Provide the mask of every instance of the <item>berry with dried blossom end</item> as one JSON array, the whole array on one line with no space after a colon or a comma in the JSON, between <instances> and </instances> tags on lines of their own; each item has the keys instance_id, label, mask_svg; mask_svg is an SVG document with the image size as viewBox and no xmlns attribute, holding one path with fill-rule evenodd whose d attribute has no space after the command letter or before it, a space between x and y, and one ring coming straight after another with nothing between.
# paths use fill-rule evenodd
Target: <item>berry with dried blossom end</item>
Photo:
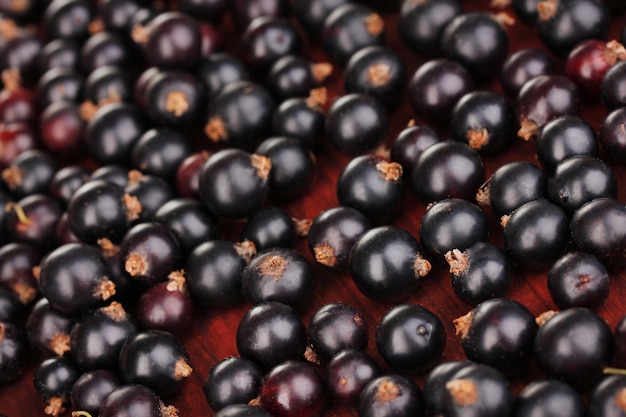
<instances>
[{"instance_id":1,"label":"berry with dried blossom end","mask_svg":"<svg viewBox=\"0 0 626 417\"><path fill-rule=\"evenodd\" d=\"M100 417L116 417L120 415L139 415L147 417L178 417L178 410L172 406L165 406L157 394L151 389L143 385L131 383L120 387L111 392L107 398L103 402L98 415Z\"/></svg>"},{"instance_id":2,"label":"berry with dried blossom end","mask_svg":"<svg viewBox=\"0 0 626 417\"><path fill-rule=\"evenodd\" d=\"M34 373L33 381L35 389L39 395L46 403L44 410L45 414L55 417L59 416L66 410L65 406L69 399L72 388L76 380L80 377L81 373L79 369L75 363L69 359L60 357L45 360L39 364Z\"/></svg>"},{"instance_id":3,"label":"berry with dried blossom end","mask_svg":"<svg viewBox=\"0 0 626 417\"><path fill-rule=\"evenodd\" d=\"M422 393L415 383L409 379L403 376L395 374L387 374L372 380L365 386L359 397L359 415L363 417L390 417L399 415L424 416L424 402Z\"/></svg>"}]
</instances>

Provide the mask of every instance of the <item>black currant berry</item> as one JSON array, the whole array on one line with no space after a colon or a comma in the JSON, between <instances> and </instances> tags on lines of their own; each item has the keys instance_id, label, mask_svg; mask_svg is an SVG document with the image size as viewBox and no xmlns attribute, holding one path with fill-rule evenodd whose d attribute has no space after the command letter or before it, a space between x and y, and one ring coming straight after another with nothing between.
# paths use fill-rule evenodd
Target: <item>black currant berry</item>
<instances>
[{"instance_id":1,"label":"black currant berry","mask_svg":"<svg viewBox=\"0 0 626 417\"><path fill-rule=\"evenodd\" d=\"M98 415L100 417L130 417L138 415L149 417L176 417L178 414L176 409L172 406L165 406L156 393L151 389L143 385L137 384L128 384L120 387L111 392L103 402Z\"/></svg>"},{"instance_id":2,"label":"black currant berry","mask_svg":"<svg viewBox=\"0 0 626 417\"><path fill-rule=\"evenodd\" d=\"M111 371L102 369L83 373L76 381L72 387L71 396L71 402L74 410L86 412L97 416L102 404L109 394L121 386L121 382L117 374Z\"/></svg>"},{"instance_id":3,"label":"black currant berry","mask_svg":"<svg viewBox=\"0 0 626 417\"><path fill-rule=\"evenodd\" d=\"M510 97L515 99L526 82L539 75L550 75L556 73L556 67L554 62L547 53L539 49L531 48L526 48L518 51L509 56L504 63L500 75L500 83L505 93ZM536 3L541 0L522 0Z\"/></svg>"},{"instance_id":4,"label":"black currant berry","mask_svg":"<svg viewBox=\"0 0 626 417\"><path fill-rule=\"evenodd\" d=\"M147 84L144 92L146 112L151 121L156 124L183 127L191 125L199 119L204 106L204 91L201 82L193 75L184 71L162 71L151 77Z\"/></svg>"},{"instance_id":5,"label":"black currant berry","mask_svg":"<svg viewBox=\"0 0 626 417\"><path fill-rule=\"evenodd\" d=\"M389 417L401 415L423 417L424 415L424 402L422 393L415 383L409 379L400 375L392 374L383 375L369 382L362 391L359 397L359 416L366 417Z\"/></svg>"},{"instance_id":6,"label":"black currant berry","mask_svg":"<svg viewBox=\"0 0 626 417\"><path fill-rule=\"evenodd\" d=\"M626 106L626 96L624 92L626 85L626 63L618 62L606 72L601 81L600 88L600 96L603 103L608 109L612 111L622 107Z\"/></svg>"},{"instance_id":7,"label":"black currant berry","mask_svg":"<svg viewBox=\"0 0 626 417\"><path fill-rule=\"evenodd\" d=\"M308 98L294 98L284 101L275 111L273 117L273 130L276 135L290 137L299 140L307 146L312 149L319 147L324 135L325 124L325 116L321 105L317 99L312 96Z\"/></svg>"},{"instance_id":8,"label":"black currant berry","mask_svg":"<svg viewBox=\"0 0 626 417\"><path fill-rule=\"evenodd\" d=\"M461 3L457 0L443 0L439 1L403 1L398 26L400 35L406 45L419 54L434 55L440 51L441 39L443 33L447 25L456 17L462 13Z\"/></svg>"},{"instance_id":9,"label":"black currant berry","mask_svg":"<svg viewBox=\"0 0 626 417\"><path fill-rule=\"evenodd\" d=\"M608 272L602 263L593 255L580 252L569 252L558 260L551 268L548 277L548 288L552 299L559 308L580 307L595 308L601 306L608 296L610 284Z\"/></svg>"},{"instance_id":10,"label":"black currant berry","mask_svg":"<svg viewBox=\"0 0 626 417\"><path fill-rule=\"evenodd\" d=\"M260 369L251 361L244 358L231 356L222 360L212 367L202 388L207 401L211 407L216 412L230 405L237 404L246 404L258 396L260 389L263 375Z\"/></svg>"},{"instance_id":11,"label":"black currant berry","mask_svg":"<svg viewBox=\"0 0 626 417\"><path fill-rule=\"evenodd\" d=\"M535 381L526 386L520 393L516 401L515 406L514 417L555 417L559 416L582 417L586 414L580 395L575 390L565 383L555 380L547 380L545 381Z\"/></svg>"},{"instance_id":12,"label":"black currant berry","mask_svg":"<svg viewBox=\"0 0 626 417\"><path fill-rule=\"evenodd\" d=\"M197 78L203 85L209 97L212 97L224 88L228 84L238 81L249 80L250 76L247 69L240 59L227 53L215 53L202 60L196 65L195 74Z\"/></svg>"},{"instance_id":13,"label":"black currant berry","mask_svg":"<svg viewBox=\"0 0 626 417\"><path fill-rule=\"evenodd\" d=\"M268 249L282 247L287 248L291 248L295 242L297 232L295 223L291 216L283 209L276 207L267 207L262 209L257 210L253 215L249 217L242 231L241 237L242 241L247 240L253 242L255 247L258 252Z\"/></svg>"},{"instance_id":14,"label":"black currant berry","mask_svg":"<svg viewBox=\"0 0 626 417\"><path fill-rule=\"evenodd\" d=\"M626 120L626 110L619 108L612 112L603 120L600 131L600 139L607 159L622 164L626 155L626 135L621 127Z\"/></svg>"},{"instance_id":15,"label":"black currant berry","mask_svg":"<svg viewBox=\"0 0 626 417\"><path fill-rule=\"evenodd\" d=\"M332 73L333 69L332 65L327 63L314 63L309 60L296 55L286 55L275 62L270 69L267 78L267 84L269 89L276 98L280 100L285 100L294 97L307 97L311 91L316 88Z\"/></svg>"},{"instance_id":16,"label":"black currant berry","mask_svg":"<svg viewBox=\"0 0 626 417\"><path fill-rule=\"evenodd\" d=\"M8 243L0 248L0 285L4 288L10 290L12 294L16 296L21 303L25 305L34 300L37 294L38 282L32 269L40 264L41 257L38 250L32 245L25 243Z\"/></svg>"},{"instance_id":17,"label":"black currant berry","mask_svg":"<svg viewBox=\"0 0 626 417\"><path fill-rule=\"evenodd\" d=\"M343 5L350 3L350 0L294 0L290 2L292 11L295 15L300 23L311 36L318 36L322 28L327 17L336 9Z\"/></svg>"},{"instance_id":18,"label":"black currant berry","mask_svg":"<svg viewBox=\"0 0 626 417\"><path fill-rule=\"evenodd\" d=\"M29 351L28 344L25 334L18 326L4 322L0 322L0 384L5 384L13 381L19 378L23 372L26 364Z\"/></svg>"},{"instance_id":19,"label":"black currant berry","mask_svg":"<svg viewBox=\"0 0 626 417\"><path fill-rule=\"evenodd\" d=\"M3 170L1 175L2 179L8 188L15 197L20 198L35 194L47 193L51 181L57 170L57 164L55 160L47 154L39 150L32 149L22 152L8 167Z\"/></svg>"},{"instance_id":20,"label":"black currant berry","mask_svg":"<svg viewBox=\"0 0 626 417\"><path fill-rule=\"evenodd\" d=\"M162 68L190 68L201 58L201 34L198 22L184 13L176 12L166 12L158 15L144 28L143 34L135 32L134 28L133 38L142 44L145 57L149 66L156 66Z\"/></svg>"},{"instance_id":21,"label":"black currant berry","mask_svg":"<svg viewBox=\"0 0 626 417\"><path fill-rule=\"evenodd\" d=\"M344 349L333 357L326 366L325 380L328 393L336 402L352 404L357 402L362 391L366 385L380 374L380 368L376 361L366 353L362 351L354 349Z\"/></svg>"},{"instance_id":22,"label":"black currant berry","mask_svg":"<svg viewBox=\"0 0 626 417\"><path fill-rule=\"evenodd\" d=\"M467 361L448 361L441 363L432 369L425 380L423 389L425 406L426 406L427 415L434 416L443 415L444 398L447 390L446 387L447 382L461 369L473 364L473 362Z\"/></svg>"},{"instance_id":23,"label":"black currant berry","mask_svg":"<svg viewBox=\"0 0 626 417\"><path fill-rule=\"evenodd\" d=\"M385 303L396 303L409 297L411 293L417 286L422 278L431 271L431 263L422 256L418 243L407 231L394 226L383 226L366 231L356 242L350 251L349 262L350 273L358 289L369 298Z\"/></svg>"},{"instance_id":24,"label":"black currant berry","mask_svg":"<svg viewBox=\"0 0 626 417\"><path fill-rule=\"evenodd\" d=\"M254 406L246 404L233 404L222 409L216 413L214 417L272 417L269 413L259 406Z\"/></svg>"},{"instance_id":25,"label":"black currant berry","mask_svg":"<svg viewBox=\"0 0 626 417\"><path fill-rule=\"evenodd\" d=\"M80 166L74 165L65 167L57 171L52 179L50 186L49 193L65 205L67 205L76 191L89 179L89 171Z\"/></svg>"},{"instance_id":26,"label":"black currant berry","mask_svg":"<svg viewBox=\"0 0 626 417\"><path fill-rule=\"evenodd\" d=\"M46 357L53 356L63 356L66 352L70 350L69 342L71 329L74 324L75 320L72 316L59 311L52 307L47 299L43 297L36 303L28 317L25 326L27 336L31 347L39 351Z\"/></svg>"},{"instance_id":27,"label":"black currant berry","mask_svg":"<svg viewBox=\"0 0 626 417\"><path fill-rule=\"evenodd\" d=\"M442 140L436 132L429 127L424 125L416 125L414 120L411 120L405 129L403 129L393 141L390 152L390 159L401 164L403 168L403 173L405 177L410 177L416 162L423 151L430 146L440 142Z\"/></svg>"},{"instance_id":28,"label":"black currant berry","mask_svg":"<svg viewBox=\"0 0 626 417\"><path fill-rule=\"evenodd\" d=\"M288 19L277 17L260 17L254 19L247 27L241 36L241 55L249 67L257 71L264 72L268 71L272 64L281 58L299 52L301 43L298 32Z\"/></svg>"},{"instance_id":29,"label":"black currant berry","mask_svg":"<svg viewBox=\"0 0 626 417\"><path fill-rule=\"evenodd\" d=\"M35 389L41 398L46 401L45 413L56 417L65 411L64 405L70 398L71 391L74 384L81 374L78 368L70 359L60 357L48 359L41 363L34 372L33 381Z\"/></svg>"},{"instance_id":30,"label":"black currant berry","mask_svg":"<svg viewBox=\"0 0 626 417\"><path fill-rule=\"evenodd\" d=\"M138 222L149 222L154 221L154 217L157 211L165 204L173 199L175 194L173 189L167 181L157 176L145 175L137 170L130 170L128 174L128 183L124 189L125 193L136 200L141 207L141 212L139 213Z\"/></svg>"},{"instance_id":31,"label":"black currant berry","mask_svg":"<svg viewBox=\"0 0 626 417\"><path fill-rule=\"evenodd\" d=\"M616 417L622 415L626 412L626 406L623 402L624 389L626 388L626 378L622 375L613 375L605 378L595 387L591 393L589 400L589 405L586 416L591 417Z\"/></svg>"}]
</instances>

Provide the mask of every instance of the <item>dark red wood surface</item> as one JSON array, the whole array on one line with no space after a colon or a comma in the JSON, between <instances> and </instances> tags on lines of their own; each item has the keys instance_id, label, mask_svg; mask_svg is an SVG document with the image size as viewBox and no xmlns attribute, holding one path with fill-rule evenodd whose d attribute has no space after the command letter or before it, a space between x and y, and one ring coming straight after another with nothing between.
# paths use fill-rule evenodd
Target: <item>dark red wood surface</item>
<instances>
[{"instance_id":1,"label":"dark red wood surface","mask_svg":"<svg viewBox=\"0 0 626 417\"><path fill-rule=\"evenodd\" d=\"M191 329L183 340L188 351L193 372L184 385L181 393L164 401L178 407L180 417L196 417L213 415L202 393L202 386L211 367L229 355L238 356L235 339L238 321L251 306L243 304L228 311L196 310ZM301 315L305 325L314 311L326 303L342 301L351 305L363 313L367 320L370 332L369 353L383 364L376 351L374 336L377 323L390 307L367 299L359 293L348 274L337 274L315 265L317 285ZM444 323L447 333L447 344L442 360L451 360L464 358L459 339L454 332L452 320L472 309L457 299L452 290L449 273L442 266L436 266L407 302L420 304L434 312ZM317 163L314 183L307 195L285 207L294 217L312 219L322 211L338 205L335 193L335 185L338 174L349 159L325 147L316 153ZM12 417L27 417L44 416L43 403L35 393L32 382L32 374L35 363L34 358L26 373L16 383L0 387L0 412ZM506 296L523 303L534 315L555 307L548 293L546 283L547 272L530 273L514 268L514 282ZM626 310L626 271L612 273L612 285L609 298L599 312L613 329ZM488 176L504 163L516 160L536 161L534 141L514 140L511 146L501 154L483 158ZM411 76L424 60L403 46L397 35L397 13L385 13L387 45L404 58ZM425 210L407 186L403 211L393 224L406 229L415 237L419 237L419 224ZM508 29L510 44L509 53L530 46L541 48L538 38L532 29L518 22ZM388 136L389 144L414 115L405 97L400 107L392 115ZM608 112L598 101L584 104L582 116L597 129ZM236 53L239 33L227 19L222 26L227 49ZM626 166L611 165L619 184L618 200L626 202ZM329 100L343 93L340 69L336 69L334 75L324 84L329 88ZM329 403L325 416L357 416L357 408ZM528 382L541 377L540 372L531 367L528 372L510 380L516 392ZM486 209L491 225L491 241L502 246L501 228L493 215ZM307 39L305 46L308 55L318 61L327 61L319 45ZM626 16L613 17L609 39L618 38L626 22ZM465 10L489 10L489 0L467 0L462 2ZM227 237L236 241L242 223L224 224ZM296 248L312 260L305 240L299 240ZM501 91L497 81L478 87ZM414 379L422 387L425 375L418 375ZM383 371L390 372L389 368L383 365Z\"/></svg>"}]
</instances>

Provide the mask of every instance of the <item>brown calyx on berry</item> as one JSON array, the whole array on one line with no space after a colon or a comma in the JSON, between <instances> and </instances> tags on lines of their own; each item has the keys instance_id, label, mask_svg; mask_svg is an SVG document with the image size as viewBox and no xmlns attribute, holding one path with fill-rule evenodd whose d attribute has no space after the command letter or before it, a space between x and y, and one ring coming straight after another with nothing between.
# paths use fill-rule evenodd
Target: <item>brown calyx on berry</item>
<instances>
[{"instance_id":1,"label":"brown calyx on berry","mask_svg":"<svg viewBox=\"0 0 626 417\"><path fill-rule=\"evenodd\" d=\"M252 241L248 240L243 240L245 241L239 242L234 244L234 248L236 252L240 257L244 259L246 263L249 263L252 258L257 254L257 250L255 245Z\"/></svg>"},{"instance_id":2,"label":"brown calyx on berry","mask_svg":"<svg viewBox=\"0 0 626 417\"><path fill-rule=\"evenodd\" d=\"M111 240L107 238L101 238L97 240L97 243L105 257L108 258L115 256L119 251L119 246L113 244Z\"/></svg>"},{"instance_id":3,"label":"brown calyx on berry","mask_svg":"<svg viewBox=\"0 0 626 417\"><path fill-rule=\"evenodd\" d=\"M186 95L181 91L172 91L167 94L165 101L165 110L170 113L173 113L176 117L180 117L188 111L189 107L189 101Z\"/></svg>"},{"instance_id":4,"label":"brown calyx on berry","mask_svg":"<svg viewBox=\"0 0 626 417\"><path fill-rule=\"evenodd\" d=\"M333 68L332 64L328 63L314 63L311 68L314 79L319 83L321 83L327 79L333 72Z\"/></svg>"},{"instance_id":5,"label":"brown calyx on berry","mask_svg":"<svg viewBox=\"0 0 626 417\"><path fill-rule=\"evenodd\" d=\"M511 216L509 215L504 215L500 217L500 225L504 228L506 227L509 221Z\"/></svg>"},{"instance_id":6,"label":"brown calyx on berry","mask_svg":"<svg viewBox=\"0 0 626 417\"><path fill-rule=\"evenodd\" d=\"M126 259L125 264L125 271L132 277L139 276L143 276L147 274L149 266L147 261L141 254L135 253L130 253Z\"/></svg>"},{"instance_id":7,"label":"brown calyx on berry","mask_svg":"<svg viewBox=\"0 0 626 417\"><path fill-rule=\"evenodd\" d=\"M416 123L415 119L410 119L406 126L407 128L414 127L415 127L417 123Z\"/></svg>"},{"instance_id":8,"label":"brown calyx on berry","mask_svg":"<svg viewBox=\"0 0 626 417\"><path fill-rule=\"evenodd\" d=\"M312 224L312 220L310 219L302 219L292 218L292 221L295 227L296 233L298 237L302 238L306 238L308 235L310 228Z\"/></svg>"},{"instance_id":9,"label":"brown calyx on berry","mask_svg":"<svg viewBox=\"0 0 626 417\"><path fill-rule=\"evenodd\" d=\"M174 406L167 406L161 403L160 408L160 409L162 417L178 417L178 409Z\"/></svg>"},{"instance_id":10,"label":"brown calyx on berry","mask_svg":"<svg viewBox=\"0 0 626 417\"><path fill-rule=\"evenodd\" d=\"M321 88L312 89L309 94L306 100L306 103L309 108L314 109L320 110L326 105L327 101L327 89L324 87L319 87Z\"/></svg>"},{"instance_id":11,"label":"brown calyx on berry","mask_svg":"<svg viewBox=\"0 0 626 417\"><path fill-rule=\"evenodd\" d=\"M256 154L251 154L251 164L257 171L257 175L260 179L267 180L269 176L272 166L271 159L268 157Z\"/></svg>"},{"instance_id":12,"label":"brown calyx on berry","mask_svg":"<svg viewBox=\"0 0 626 417\"><path fill-rule=\"evenodd\" d=\"M71 350L70 343L70 334L61 333L54 336L49 344L50 349L58 356L60 357Z\"/></svg>"},{"instance_id":13,"label":"brown calyx on berry","mask_svg":"<svg viewBox=\"0 0 626 417\"><path fill-rule=\"evenodd\" d=\"M140 170L132 169L128 172L127 176L129 184L133 185L138 184L144 177L144 175Z\"/></svg>"},{"instance_id":14,"label":"brown calyx on berry","mask_svg":"<svg viewBox=\"0 0 626 417\"><path fill-rule=\"evenodd\" d=\"M467 336L473 320L473 311L468 312L468 313L453 320L453 324L455 328L455 334L460 335L462 339L466 338Z\"/></svg>"},{"instance_id":15,"label":"brown calyx on berry","mask_svg":"<svg viewBox=\"0 0 626 417\"><path fill-rule=\"evenodd\" d=\"M100 282L94 291L93 296L97 299L102 300L106 300L112 297L116 292L116 287L114 282L107 277L102 277Z\"/></svg>"},{"instance_id":16,"label":"brown calyx on berry","mask_svg":"<svg viewBox=\"0 0 626 417\"><path fill-rule=\"evenodd\" d=\"M381 34L384 30L385 26L384 20L376 13L372 13L365 18L366 29L369 34L373 36L377 36Z\"/></svg>"},{"instance_id":17,"label":"brown calyx on berry","mask_svg":"<svg viewBox=\"0 0 626 417\"><path fill-rule=\"evenodd\" d=\"M431 271L432 267L431 263L421 255L422 254L417 253L413 262L413 272L416 277L423 277L427 275Z\"/></svg>"},{"instance_id":18,"label":"brown calyx on berry","mask_svg":"<svg viewBox=\"0 0 626 417\"><path fill-rule=\"evenodd\" d=\"M65 412L64 401L61 397L53 397L48 400L46 407L44 408L44 412L49 415L56 417Z\"/></svg>"},{"instance_id":19,"label":"brown calyx on berry","mask_svg":"<svg viewBox=\"0 0 626 417\"><path fill-rule=\"evenodd\" d=\"M447 252L444 257L450 268L450 273L456 275L460 275L464 273L469 265L469 259L467 255L457 249L452 250Z\"/></svg>"},{"instance_id":20,"label":"brown calyx on berry","mask_svg":"<svg viewBox=\"0 0 626 417\"><path fill-rule=\"evenodd\" d=\"M367 78L370 84L374 87L380 87L384 86L389 82L391 73L391 66L387 64L382 63L378 63L368 67L367 74Z\"/></svg>"},{"instance_id":21,"label":"brown calyx on berry","mask_svg":"<svg viewBox=\"0 0 626 417\"><path fill-rule=\"evenodd\" d=\"M468 141L468 145L474 150L478 150L482 148L487 145L488 145L489 141L489 131L485 128L478 129L471 129L468 131L466 136Z\"/></svg>"},{"instance_id":22,"label":"brown calyx on berry","mask_svg":"<svg viewBox=\"0 0 626 417\"><path fill-rule=\"evenodd\" d=\"M605 57L606 60L609 65L614 65L618 62L626 60L626 48L619 41L615 40L611 40L606 44Z\"/></svg>"},{"instance_id":23,"label":"brown calyx on berry","mask_svg":"<svg viewBox=\"0 0 626 417\"><path fill-rule=\"evenodd\" d=\"M511 15L505 12L501 12L493 15L493 19L504 29L508 27L514 26L516 22L515 18L511 16Z\"/></svg>"},{"instance_id":24,"label":"brown calyx on berry","mask_svg":"<svg viewBox=\"0 0 626 417\"><path fill-rule=\"evenodd\" d=\"M321 362L318 356L310 346L307 346L305 350L304 355L305 360L306 360L311 363L318 364L318 366Z\"/></svg>"},{"instance_id":25,"label":"brown calyx on berry","mask_svg":"<svg viewBox=\"0 0 626 417\"><path fill-rule=\"evenodd\" d=\"M558 9L559 4L558 0L546 0L540 1L537 5L537 10L539 14L539 19L544 21L552 19L556 13Z\"/></svg>"},{"instance_id":26,"label":"brown calyx on berry","mask_svg":"<svg viewBox=\"0 0 626 417\"><path fill-rule=\"evenodd\" d=\"M131 32L131 37L133 41L139 44L141 44L146 43L149 39L150 32L149 31L144 25L137 24L132 27Z\"/></svg>"},{"instance_id":27,"label":"brown calyx on berry","mask_svg":"<svg viewBox=\"0 0 626 417\"><path fill-rule=\"evenodd\" d=\"M504 9L511 6L512 4L512 0L491 0L490 5L491 8L500 9Z\"/></svg>"},{"instance_id":28,"label":"brown calyx on berry","mask_svg":"<svg viewBox=\"0 0 626 417\"><path fill-rule=\"evenodd\" d=\"M620 388L616 393L614 397L614 401L617 407L623 411L626 412L626 388Z\"/></svg>"},{"instance_id":29,"label":"brown calyx on berry","mask_svg":"<svg viewBox=\"0 0 626 417\"><path fill-rule=\"evenodd\" d=\"M247 404L254 407L259 407L262 405L261 400L259 395L248 402Z\"/></svg>"},{"instance_id":30,"label":"brown calyx on berry","mask_svg":"<svg viewBox=\"0 0 626 417\"><path fill-rule=\"evenodd\" d=\"M472 380L466 379L455 379L447 382L445 386L455 403L462 407L476 404L478 400L478 389L476 385Z\"/></svg>"},{"instance_id":31,"label":"brown calyx on berry","mask_svg":"<svg viewBox=\"0 0 626 417\"><path fill-rule=\"evenodd\" d=\"M23 182L24 173L19 167L15 166L9 166L3 170L1 176L4 181L9 188L13 190L19 186Z\"/></svg>"},{"instance_id":32,"label":"brown calyx on berry","mask_svg":"<svg viewBox=\"0 0 626 417\"><path fill-rule=\"evenodd\" d=\"M19 90L21 87L21 76L18 68L9 68L1 71L1 77L4 89L11 92ZM0 34L8 41L12 36L4 36L4 31L2 28L2 22L6 22L7 18L3 20L0 20Z\"/></svg>"},{"instance_id":33,"label":"brown calyx on berry","mask_svg":"<svg viewBox=\"0 0 626 417\"><path fill-rule=\"evenodd\" d=\"M393 162L381 161L376 164L376 169L380 174L384 181L398 181L402 178L403 172L402 166L398 162Z\"/></svg>"},{"instance_id":34,"label":"brown calyx on berry","mask_svg":"<svg viewBox=\"0 0 626 417\"><path fill-rule=\"evenodd\" d=\"M173 271L168 275L168 281L166 287L167 291L174 292L187 292L186 285L185 272L182 268L181 270Z\"/></svg>"},{"instance_id":35,"label":"brown calyx on berry","mask_svg":"<svg viewBox=\"0 0 626 417\"><path fill-rule=\"evenodd\" d=\"M83 120L87 122L91 120L94 116L98 109L98 107L95 103L90 100L89 100L82 102L79 108L79 112L80 116Z\"/></svg>"},{"instance_id":36,"label":"brown calyx on berry","mask_svg":"<svg viewBox=\"0 0 626 417\"><path fill-rule=\"evenodd\" d=\"M395 383L387 379L383 379L377 389L375 395L375 401L379 403L386 403L394 400L401 394L401 390L399 386Z\"/></svg>"},{"instance_id":37,"label":"brown calyx on berry","mask_svg":"<svg viewBox=\"0 0 626 417\"><path fill-rule=\"evenodd\" d=\"M191 374L193 370L191 366L187 363L187 362L184 358L178 360L175 365L174 373L174 377L179 380L187 377Z\"/></svg>"},{"instance_id":38,"label":"brown calyx on berry","mask_svg":"<svg viewBox=\"0 0 626 417\"><path fill-rule=\"evenodd\" d=\"M485 183L477 192L475 198L478 204L481 205L486 206L490 206L491 204L490 190L489 183Z\"/></svg>"},{"instance_id":39,"label":"brown calyx on berry","mask_svg":"<svg viewBox=\"0 0 626 417\"><path fill-rule=\"evenodd\" d=\"M207 123L204 128L204 132L211 141L216 143L227 139L227 135L226 128L224 120L218 117L212 117Z\"/></svg>"},{"instance_id":40,"label":"brown calyx on berry","mask_svg":"<svg viewBox=\"0 0 626 417\"><path fill-rule=\"evenodd\" d=\"M526 141L530 140L538 134L540 129L538 125L535 121L528 119L524 118L520 124L520 128L517 135L521 138Z\"/></svg>"},{"instance_id":41,"label":"brown calyx on berry","mask_svg":"<svg viewBox=\"0 0 626 417\"><path fill-rule=\"evenodd\" d=\"M540 327L544 325L552 318L558 314L558 311L554 310L549 310L547 311L542 313L535 318L535 320L536 324Z\"/></svg>"},{"instance_id":42,"label":"brown calyx on berry","mask_svg":"<svg viewBox=\"0 0 626 417\"><path fill-rule=\"evenodd\" d=\"M99 18L95 18L95 19L91 21L88 25L88 30L91 35L102 32L106 29L103 21Z\"/></svg>"},{"instance_id":43,"label":"brown calyx on berry","mask_svg":"<svg viewBox=\"0 0 626 417\"><path fill-rule=\"evenodd\" d=\"M121 303L114 301L107 306L101 308L100 310L107 316L114 321L118 322L127 321L128 317L127 313Z\"/></svg>"},{"instance_id":44,"label":"brown calyx on berry","mask_svg":"<svg viewBox=\"0 0 626 417\"><path fill-rule=\"evenodd\" d=\"M275 282L278 282L282 277L289 264L287 260L281 256L275 255L267 257L259 264L257 268L264 276L274 279Z\"/></svg>"},{"instance_id":45,"label":"brown calyx on berry","mask_svg":"<svg viewBox=\"0 0 626 417\"><path fill-rule=\"evenodd\" d=\"M332 267L336 265L337 261L334 249L326 242L321 244L314 247L314 252L315 258L317 262L327 266Z\"/></svg>"},{"instance_id":46,"label":"brown calyx on berry","mask_svg":"<svg viewBox=\"0 0 626 417\"><path fill-rule=\"evenodd\" d=\"M4 340L6 331L5 325L1 322L0 323L0 342L2 342Z\"/></svg>"},{"instance_id":47,"label":"brown calyx on berry","mask_svg":"<svg viewBox=\"0 0 626 417\"><path fill-rule=\"evenodd\" d=\"M133 221L139 219L141 213L143 209L141 204L137 197L129 194L124 194L123 199L124 206L126 207L126 216L129 221Z\"/></svg>"},{"instance_id":48,"label":"brown calyx on berry","mask_svg":"<svg viewBox=\"0 0 626 417\"><path fill-rule=\"evenodd\" d=\"M26 305L33 301L37 295L37 289L29 284L25 282L18 282L11 287L12 290L22 304ZM32 269L37 268L37 266ZM37 277L34 278L38 279Z\"/></svg>"}]
</instances>

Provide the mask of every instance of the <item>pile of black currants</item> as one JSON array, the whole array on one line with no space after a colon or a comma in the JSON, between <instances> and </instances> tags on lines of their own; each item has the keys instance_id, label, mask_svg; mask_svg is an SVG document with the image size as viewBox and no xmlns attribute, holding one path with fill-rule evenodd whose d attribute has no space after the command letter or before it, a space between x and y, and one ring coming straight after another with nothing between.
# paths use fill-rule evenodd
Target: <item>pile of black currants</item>
<instances>
[{"instance_id":1,"label":"pile of black currants","mask_svg":"<svg viewBox=\"0 0 626 417\"><path fill-rule=\"evenodd\" d=\"M317 417L326 413L367 417L605 417L626 415L626 324L623 303L626 262L626 46L626 9L619 0L173 0L0 0L0 412L10 416L167 417L208 414L207 405L220 417ZM41 398L29 404L29 392Z\"/></svg>"}]
</instances>

